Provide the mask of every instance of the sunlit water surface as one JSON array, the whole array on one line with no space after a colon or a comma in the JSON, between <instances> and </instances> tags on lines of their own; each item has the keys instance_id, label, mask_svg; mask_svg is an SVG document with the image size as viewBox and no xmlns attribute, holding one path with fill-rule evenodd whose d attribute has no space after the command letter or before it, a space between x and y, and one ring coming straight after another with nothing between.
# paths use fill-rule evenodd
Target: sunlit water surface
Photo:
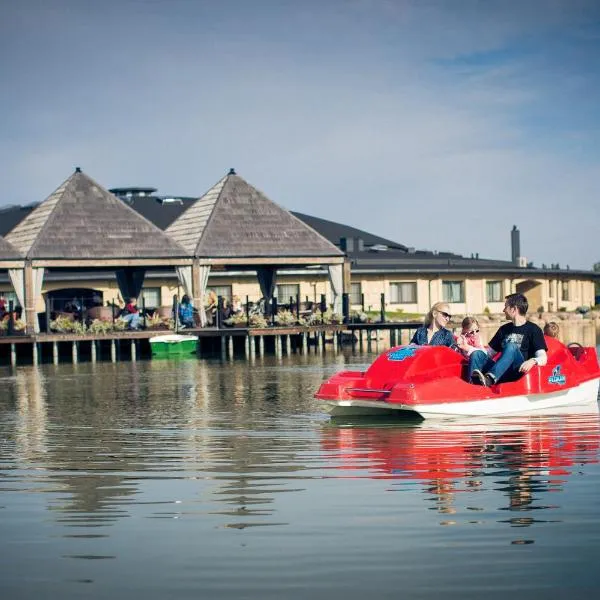
<instances>
[{"instance_id":1,"label":"sunlit water surface","mask_svg":"<svg viewBox=\"0 0 600 600\"><path fill-rule=\"evenodd\" d=\"M600 427L596 404L583 414L557 417L522 417L506 419L465 419L448 422L370 421L334 422L322 413L312 395L322 379L349 364L366 366L374 356L329 354L258 359L254 363L187 360L84 364L0 369L0 597L5 598L196 598L526 598L589 598L600 586L597 558L600 545Z\"/></svg>"}]
</instances>

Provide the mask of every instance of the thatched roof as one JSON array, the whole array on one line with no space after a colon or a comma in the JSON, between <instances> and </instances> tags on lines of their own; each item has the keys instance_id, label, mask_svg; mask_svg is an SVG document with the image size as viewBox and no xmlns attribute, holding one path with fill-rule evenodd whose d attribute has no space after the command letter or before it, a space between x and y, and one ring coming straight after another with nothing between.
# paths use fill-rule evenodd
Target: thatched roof
<instances>
[{"instance_id":1,"label":"thatched roof","mask_svg":"<svg viewBox=\"0 0 600 600\"><path fill-rule=\"evenodd\" d=\"M78 169L52 194L38 206L6 235L6 240L29 259L66 259L70 260L93 259L133 259L189 257L184 249L157 227Z\"/></svg>"},{"instance_id":2,"label":"thatched roof","mask_svg":"<svg viewBox=\"0 0 600 600\"><path fill-rule=\"evenodd\" d=\"M340 257L344 254L333 244L299 219L269 199L261 192L249 184L232 170L206 193L194 203L166 229L166 233L193 255L200 258L244 258L257 257L261 258L276 257Z\"/></svg>"},{"instance_id":3,"label":"thatched roof","mask_svg":"<svg viewBox=\"0 0 600 600\"><path fill-rule=\"evenodd\" d=\"M23 258L21 254L8 242L0 235L0 260L22 260Z\"/></svg>"}]
</instances>

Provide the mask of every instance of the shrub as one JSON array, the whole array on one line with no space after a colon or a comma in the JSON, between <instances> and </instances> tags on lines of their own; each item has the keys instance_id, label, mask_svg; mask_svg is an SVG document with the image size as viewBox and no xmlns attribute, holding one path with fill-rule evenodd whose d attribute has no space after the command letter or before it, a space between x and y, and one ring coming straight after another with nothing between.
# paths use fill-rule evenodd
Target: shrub
<instances>
[{"instance_id":1,"label":"shrub","mask_svg":"<svg viewBox=\"0 0 600 600\"><path fill-rule=\"evenodd\" d=\"M264 328L268 327L267 321L263 315L259 314L250 315L250 327L255 328Z\"/></svg>"},{"instance_id":2,"label":"shrub","mask_svg":"<svg viewBox=\"0 0 600 600\"><path fill-rule=\"evenodd\" d=\"M296 315L288 310L281 310L275 317L275 322L279 325L286 326L295 325L297 321Z\"/></svg>"}]
</instances>

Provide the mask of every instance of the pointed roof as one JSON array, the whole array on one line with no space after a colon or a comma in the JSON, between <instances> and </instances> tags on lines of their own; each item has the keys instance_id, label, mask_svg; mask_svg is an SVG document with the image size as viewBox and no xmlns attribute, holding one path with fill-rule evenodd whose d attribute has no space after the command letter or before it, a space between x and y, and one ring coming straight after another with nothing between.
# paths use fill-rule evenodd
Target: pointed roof
<instances>
[{"instance_id":1,"label":"pointed roof","mask_svg":"<svg viewBox=\"0 0 600 600\"><path fill-rule=\"evenodd\" d=\"M292 214L269 199L261 192L249 184L232 170L193 204L166 229L167 233L190 253L197 257L217 258L276 257L340 257L344 254L333 244Z\"/></svg>"},{"instance_id":2,"label":"pointed roof","mask_svg":"<svg viewBox=\"0 0 600 600\"><path fill-rule=\"evenodd\" d=\"M0 260L23 260L22 255L8 242L0 235Z\"/></svg>"},{"instance_id":3,"label":"pointed roof","mask_svg":"<svg viewBox=\"0 0 600 600\"><path fill-rule=\"evenodd\" d=\"M184 249L157 227L78 169L58 189L39 205L6 235L6 240L28 259L65 259L69 260L102 259L131 259L188 257Z\"/></svg>"}]
</instances>

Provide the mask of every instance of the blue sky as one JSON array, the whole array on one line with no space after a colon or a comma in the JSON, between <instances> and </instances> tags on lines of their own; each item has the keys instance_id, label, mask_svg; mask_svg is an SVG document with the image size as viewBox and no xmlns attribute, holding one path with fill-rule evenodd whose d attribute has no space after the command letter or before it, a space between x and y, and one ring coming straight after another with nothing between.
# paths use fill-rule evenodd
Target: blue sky
<instances>
[{"instance_id":1,"label":"blue sky","mask_svg":"<svg viewBox=\"0 0 600 600\"><path fill-rule=\"evenodd\" d=\"M555 263L586 269L599 260L600 118L600 3L595 0L419 0L250 0L130 0L94 2L82 0L0 0L0 159L3 187L0 205L41 201L79 165L105 187L143 185L159 187L159 193L199 196L231 168L284 207L355 226L411 246L509 259L512 224L520 227L522 253L537 265Z\"/></svg>"}]
</instances>

